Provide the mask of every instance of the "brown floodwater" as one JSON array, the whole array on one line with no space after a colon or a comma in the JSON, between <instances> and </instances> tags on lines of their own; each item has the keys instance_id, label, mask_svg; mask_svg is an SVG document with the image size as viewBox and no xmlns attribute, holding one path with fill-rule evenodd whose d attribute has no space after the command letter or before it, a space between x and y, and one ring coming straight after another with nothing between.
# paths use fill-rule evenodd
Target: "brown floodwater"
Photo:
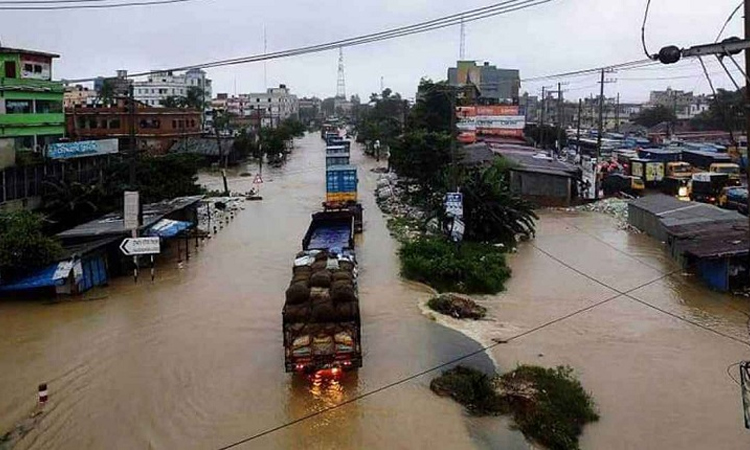
<instances>
[{"instance_id":1,"label":"brown floodwater","mask_svg":"<svg viewBox=\"0 0 750 450\"><path fill-rule=\"evenodd\" d=\"M324 194L324 143L315 133L299 140L285 168L264 168L263 202L247 202L237 218L201 247L180 270L173 249L158 260L156 282L135 284L127 276L74 302L7 301L0 303L0 435L22 421L34 409L37 383L49 382L50 401L38 425L15 445L19 449L217 449L293 421L470 352L494 338L508 338L616 295L615 289L694 322L747 342L748 300L710 292L676 269L658 244L646 237L618 230L611 218L593 213L543 212L535 242L523 244L509 259L514 272L506 292L479 300L490 309L491 320L468 324L426 318L419 306L431 293L423 287L399 279L396 247L371 196L378 176L368 170L377 166L355 147L351 159L360 166L360 190L365 208L365 233L358 238L365 360L363 369L337 382L295 377L284 374L280 327L283 294L290 278L290 260L299 249L311 213L317 211ZM502 371L523 363L572 366L596 400L603 419L585 429L581 446L586 449L749 448L750 434L743 429L739 389L725 372L728 366L749 356L748 345L713 334L626 298L618 298L596 308L494 348L490 355ZM386 449L530 448L518 432L510 430L506 419L469 417L451 400L438 398L428 390L432 373L259 437L235 448ZM229 187L238 193L250 190L252 179L237 176L257 169L252 166L233 171ZM483 354L464 362L489 371L492 361ZM200 181L213 189L221 189L221 178L208 172Z\"/></svg>"},{"instance_id":2,"label":"brown floodwater","mask_svg":"<svg viewBox=\"0 0 750 450\"><path fill-rule=\"evenodd\" d=\"M396 247L371 196L378 176L368 170L376 166L354 148L353 163L359 164L366 231L358 240L364 343L364 369L335 383L296 378L284 373L280 314L291 273L291 260L299 250L312 213L318 210L324 195L325 145L315 133L299 141L285 168L264 170L263 202L248 202L235 220L204 244L180 270L174 253L157 261L156 282L135 283L127 277L117 279L107 288L95 290L79 301L51 304L47 302L7 301L0 303L0 436L29 415L35 405L37 384L48 381L51 399L39 424L14 447L20 449L216 449L357 396L479 348L477 343L422 316L416 301L430 295L427 289L404 282L398 277ZM494 441L524 449L523 439L511 431L491 432L479 422L465 416L460 406L429 392L430 376L425 376L254 440L236 448L341 448L477 448ZM253 179L236 176L229 180L232 191L247 192ZM222 184L217 174L204 174L200 181L214 189ZM483 355L472 359L472 363L490 370L490 359ZM254 166L235 171L256 171Z\"/></svg>"}]
</instances>

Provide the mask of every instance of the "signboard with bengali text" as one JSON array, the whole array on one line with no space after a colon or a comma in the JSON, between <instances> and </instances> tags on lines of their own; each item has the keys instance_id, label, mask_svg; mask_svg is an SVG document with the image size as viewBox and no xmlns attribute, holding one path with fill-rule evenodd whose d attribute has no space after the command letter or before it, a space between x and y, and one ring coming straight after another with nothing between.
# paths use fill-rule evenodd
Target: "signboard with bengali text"
<instances>
[{"instance_id":1,"label":"signboard with bengali text","mask_svg":"<svg viewBox=\"0 0 750 450\"><path fill-rule=\"evenodd\" d=\"M110 154L115 154L119 152L119 143L117 139L105 139L101 140L96 140L60 143L48 145L47 156L52 159L67 159Z\"/></svg>"}]
</instances>

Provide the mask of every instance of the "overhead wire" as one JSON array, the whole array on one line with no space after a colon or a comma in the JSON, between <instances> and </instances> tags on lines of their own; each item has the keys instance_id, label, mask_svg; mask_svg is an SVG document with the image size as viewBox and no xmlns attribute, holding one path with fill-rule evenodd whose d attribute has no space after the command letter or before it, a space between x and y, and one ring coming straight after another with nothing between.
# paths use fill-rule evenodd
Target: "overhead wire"
<instances>
[{"instance_id":1,"label":"overhead wire","mask_svg":"<svg viewBox=\"0 0 750 450\"><path fill-rule=\"evenodd\" d=\"M739 4L733 11L727 19L723 25L721 29L716 38L715 43L719 42L720 39L729 24L734 17L737 13L744 5L744 0L739 3Z\"/></svg>"},{"instance_id":2,"label":"overhead wire","mask_svg":"<svg viewBox=\"0 0 750 450\"><path fill-rule=\"evenodd\" d=\"M203 69L265 61L320 52L345 47L355 46L407 36L459 25L461 21L470 22L481 20L549 3L556 0L507 0L495 4L458 13L431 20L378 32L321 44L302 47L281 51L220 60L160 70L161 71L185 71L193 69ZM128 74L129 78L150 75L153 71ZM98 77L69 80L69 82L88 82L93 81Z\"/></svg>"},{"instance_id":3,"label":"overhead wire","mask_svg":"<svg viewBox=\"0 0 750 450\"><path fill-rule=\"evenodd\" d=\"M353 397L349 399L313 412L293 420L257 433L217 449L215 450L229 450L273 433L295 425L321 415L398 386L431 373L471 358L501 345L507 344L584 313L606 304L624 295L619 292L612 296L596 303L580 309L568 314L554 319L506 339L494 341L494 343L427 369L387 384L378 388ZM673 273L668 273L625 292L634 292L664 279Z\"/></svg>"},{"instance_id":4,"label":"overhead wire","mask_svg":"<svg viewBox=\"0 0 750 450\"><path fill-rule=\"evenodd\" d=\"M44 11L67 10L94 9L106 9L130 7L151 6L190 2L195 1L204 1L202 0L155 0L151 1L141 1L105 4L89 4L77 5L55 6L0 6L0 11ZM82 2L96 0L78 0Z\"/></svg>"},{"instance_id":5,"label":"overhead wire","mask_svg":"<svg viewBox=\"0 0 750 450\"><path fill-rule=\"evenodd\" d=\"M641 41L643 48L643 50L648 59L653 60L655 59L649 52L647 48L645 36L647 20L648 18L651 2L651 0L647 0L641 31Z\"/></svg>"}]
</instances>

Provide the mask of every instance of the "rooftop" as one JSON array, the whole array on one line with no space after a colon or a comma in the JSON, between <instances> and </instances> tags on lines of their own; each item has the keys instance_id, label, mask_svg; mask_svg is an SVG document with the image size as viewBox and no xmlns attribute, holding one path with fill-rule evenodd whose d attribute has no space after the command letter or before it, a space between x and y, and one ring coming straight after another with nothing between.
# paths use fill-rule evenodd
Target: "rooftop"
<instances>
[{"instance_id":1,"label":"rooftop","mask_svg":"<svg viewBox=\"0 0 750 450\"><path fill-rule=\"evenodd\" d=\"M60 55L32 50L24 49L19 49L7 47L0 47L0 54L17 54L17 53L30 55L50 57L51 58L59 58Z\"/></svg>"},{"instance_id":2,"label":"rooftop","mask_svg":"<svg viewBox=\"0 0 750 450\"><path fill-rule=\"evenodd\" d=\"M90 238L98 237L103 238L109 236L121 236L129 233L124 226L123 213L115 212L65 231L58 234L57 237L61 239ZM191 197L182 197L157 203L148 204L143 206L143 217L141 229L147 228L153 225L160 220L173 213L179 211L195 204L202 200L203 196L193 196Z\"/></svg>"},{"instance_id":3,"label":"rooftop","mask_svg":"<svg viewBox=\"0 0 750 450\"><path fill-rule=\"evenodd\" d=\"M748 236L748 221L744 220L709 224L698 224L669 228L675 231L681 238L687 240L682 249L687 253L699 258L720 258L747 255L750 251L750 240Z\"/></svg>"}]
</instances>

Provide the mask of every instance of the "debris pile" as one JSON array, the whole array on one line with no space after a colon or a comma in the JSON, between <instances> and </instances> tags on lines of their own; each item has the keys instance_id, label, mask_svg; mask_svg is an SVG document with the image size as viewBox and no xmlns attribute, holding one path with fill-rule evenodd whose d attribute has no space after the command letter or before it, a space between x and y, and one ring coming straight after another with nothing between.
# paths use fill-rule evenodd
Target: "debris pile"
<instances>
[{"instance_id":1,"label":"debris pile","mask_svg":"<svg viewBox=\"0 0 750 450\"><path fill-rule=\"evenodd\" d=\"M466 319L479 320L485 317L487 313L487 309L481 306L468 297L449 293L439 295L429 300L428 305L431 309L439 313L453 317L457 319Z\"/></svg>"},{"instance_id":2,"label":"debris pile","mask_svg":"<svg viewBox=\"0 0 750 450\"><path fill-rule=\"evenodd\" d=\"M628 210L629 200L618 198L608 198L592 203L591 203L575 208L575 210L596 212L608 215L614 217L617 221L619 229L635 233L640 233L640 230L632 226L628 222Z\"/></svg>"}]
</instances>

